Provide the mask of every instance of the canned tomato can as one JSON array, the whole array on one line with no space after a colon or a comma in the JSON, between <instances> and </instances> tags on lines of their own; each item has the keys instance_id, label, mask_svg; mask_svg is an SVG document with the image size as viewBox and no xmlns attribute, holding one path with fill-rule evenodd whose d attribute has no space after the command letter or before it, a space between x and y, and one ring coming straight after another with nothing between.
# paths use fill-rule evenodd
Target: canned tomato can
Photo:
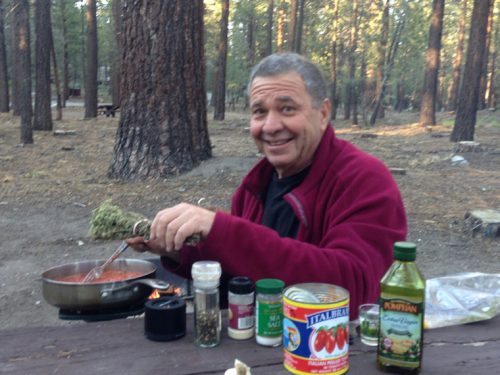
<instances>
[{"instance_id":1,"label":"canned tomato can","mask_svg":"<svg viewBox=\"0 0 500 375\"><path fill-rule=\"evenodd\" d=\"M347 373L349 366L349 295L347 290L336 285L320 283L303 283L290 286L283 292L283 311L284 315L283 326L284 368L295 374L330 374L334 375Z\"/></svg>"}]
</instances>

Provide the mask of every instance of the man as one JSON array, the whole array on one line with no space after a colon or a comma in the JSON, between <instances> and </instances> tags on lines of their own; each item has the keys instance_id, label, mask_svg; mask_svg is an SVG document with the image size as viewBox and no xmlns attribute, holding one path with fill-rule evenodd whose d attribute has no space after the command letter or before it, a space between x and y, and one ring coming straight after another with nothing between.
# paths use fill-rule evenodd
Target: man
<instances>
[{"instance_id":1,"label":"man","mask_svg":"<svg viewBox=\"0 0 500 375\"><path fill-rule=\"evenodd\" d=\"M406 218L400 194L391 174L383 163L344 140L337 139L329 122L331 105L327 95L327 87L319 69L308 60L297 54L287 53L268 56L253 69L249 83L249 93L251 113L250 132L258 147L265 157L252 168L233 195L231 213L216 212L184 203L160 211L153 220L150 240L141 243L141 239L128 240L138 250L148 250L162 256L163 263L169 270L188 278L192 263L199 260L217 260L226 274L248 276L255 281L261 278L280 278L288 285L304 282L332 283L348 289L350 293L350 317L356 319L358 305L376 300L379 295L379 281L391 263L393 242L406 239ZM183 245L186 239L193 234L201 234L202 241L196 247Z\"/></svg>"}]
</instances>

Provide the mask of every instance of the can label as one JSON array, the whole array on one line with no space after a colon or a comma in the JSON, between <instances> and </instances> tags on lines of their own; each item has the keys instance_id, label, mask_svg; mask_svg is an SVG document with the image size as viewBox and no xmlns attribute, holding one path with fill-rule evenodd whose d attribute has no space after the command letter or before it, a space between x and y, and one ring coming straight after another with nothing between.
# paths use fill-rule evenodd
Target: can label
<instances>
[{"instance_id":1,"label":"can label","mask_svg":"<svg viewBox=\"0 0 500 375\"><path fill-rule=\"evenodd\" d=\"M229 327L233 329L240 330L248 329L254 327L254 309L253 304L245 305L229 304Z\"/></svg>"},{"instance_id":2,"label":"can label","mask_svg":"<svg viewBox=\"0 0 500 375\"><path fill-rule=\"evenodd\" d=\"M307 293L313 295L320 285L327 285L328 289L336 288L338 292L331 300L322 296L321 301L327 300L327 302L300 302L288 297L284 292L284 316L283 327L284 365L286 369L295 374L342 374L348 371L349 365L348 357L349 337L349 305L348 292L342 288L326 284L311 284L312 288ZM299 284L299 288L307 288L308 284Z\"/></svg>"}]
</instances>

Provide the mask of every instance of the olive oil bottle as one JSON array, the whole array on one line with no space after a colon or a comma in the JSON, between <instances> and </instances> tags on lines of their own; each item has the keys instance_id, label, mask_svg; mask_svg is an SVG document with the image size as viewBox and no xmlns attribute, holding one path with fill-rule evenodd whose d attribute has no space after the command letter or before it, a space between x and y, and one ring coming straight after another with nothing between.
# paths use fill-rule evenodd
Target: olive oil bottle
<instances>
[{"instance_id":1,"label":"olive oil bottle","mask_svg":"<svg viewBox=\"0 0 500 375\"><path fill-rule=\"evenodd\" d=\"M394 262L381 280L380 313L380 324L377 357L377 365L380 370L387 372L403 374L415 374L420 371L422 362L423 334L425 291L425 281L415 263L416 253L416 245L410 242L395 242L394 247Z\"/></svg>"}]
</instances>

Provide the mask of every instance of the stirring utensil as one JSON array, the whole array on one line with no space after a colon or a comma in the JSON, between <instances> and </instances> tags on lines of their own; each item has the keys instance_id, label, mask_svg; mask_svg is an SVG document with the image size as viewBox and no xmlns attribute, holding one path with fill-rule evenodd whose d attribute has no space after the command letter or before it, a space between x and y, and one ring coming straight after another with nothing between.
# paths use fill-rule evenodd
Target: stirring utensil
<instances>
[{"instance_id":1,"label":"stirring utensil","mask_svg":"<svg viewBox=\"0 0 500 375\"><path fill-rule=\"evenodd\" d=\"M99 278L107 267L116 259L127 249L129 245L126 241L122 241L122 242L112 255L101 265L95 267L90 270L82 281L82 283L87 283Z\"/></svg>"}]
</instances>

